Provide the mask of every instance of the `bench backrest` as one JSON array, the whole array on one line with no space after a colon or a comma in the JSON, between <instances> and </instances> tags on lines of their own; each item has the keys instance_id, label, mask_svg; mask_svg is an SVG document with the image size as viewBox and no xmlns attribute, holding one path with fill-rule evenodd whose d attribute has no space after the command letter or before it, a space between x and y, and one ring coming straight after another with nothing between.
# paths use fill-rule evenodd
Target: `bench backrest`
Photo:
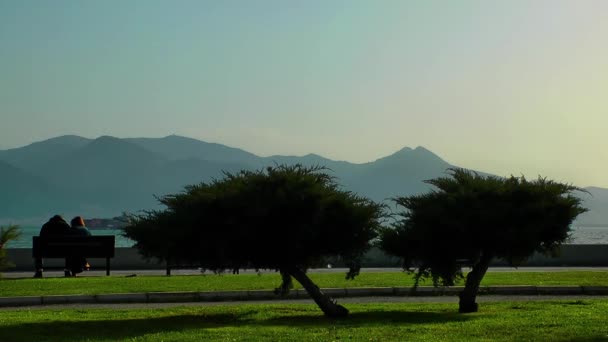
<instances>
[{"instance_id":1,"label":"bench backrest","mask_svg":"<svg viewBox=\"0 0 608 342\"><path fill-rule=\"evenodd\" d=\"M77 256L95 258L114 258L115 236L80 236L46 237L34 236L32 252L34 258L57 258Z\"/></svg>"}]
</instances>

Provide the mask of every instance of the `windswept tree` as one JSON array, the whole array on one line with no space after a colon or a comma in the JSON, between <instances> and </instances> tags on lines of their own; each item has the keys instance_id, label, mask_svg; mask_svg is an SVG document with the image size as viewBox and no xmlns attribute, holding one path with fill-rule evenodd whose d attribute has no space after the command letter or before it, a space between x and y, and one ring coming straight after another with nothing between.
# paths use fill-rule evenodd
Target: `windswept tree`
<instances>
[{"instance_id":1,"label":"windswept tree","mask_svg":"<svg viewBox=\"0 0 608 342\"><path fill-rule=\"evenodd\" d=\"M309 168L298 165L269 167L258 172L244 171L234 174L226 173L223 179L186 187L184 192L159 198L166 210L154 211L132 218L132 222L125 228L126 236L136 241L136 246L144 256L153 257L166 261L195 263L206 269L216 272L235 271L245 268L274 270L281 273L282 283L276 291L285 295L292 286L292 276L302 285L327 316L336 317L346 316L349 311L322 292L306 274L307 269L317 265L326 258L337 257L344 261L350 268L346 278L353 278L358 274L361 256L370 248L370 241L378 236L379 222L383 214L382 206L362 197L340 189L333 178L325 173L323 168L317 167Z\"/></svg>"},{"instance_id":2,"label":"windswept tree","mask_svg":"<svg viewBox=\"0 0 608 342\"><path fill-rule=\"evenodd\" d=\"M474 312L478 309L476 298L480 284L492 259L503 259L513 266L519 265L535 252L554 254L560 245L569 237L570 225L577 216L587 210L581 207L581 200L572 194L579 188L541 178L531 182L522 177L502 178L482 175L461 169L450 169L450 176L425 181L437 188L433 192L407 197L399 197L394 200L402 210L399 221L382 232L381 246L389 254L403 258L404 267L415 273L416 287L422 278L431 278L435 286L451 286L464 277L461 268L463 260L473 267L466 277L465 286L460 295L459 312Z\"/></svg>"}]
</instances>

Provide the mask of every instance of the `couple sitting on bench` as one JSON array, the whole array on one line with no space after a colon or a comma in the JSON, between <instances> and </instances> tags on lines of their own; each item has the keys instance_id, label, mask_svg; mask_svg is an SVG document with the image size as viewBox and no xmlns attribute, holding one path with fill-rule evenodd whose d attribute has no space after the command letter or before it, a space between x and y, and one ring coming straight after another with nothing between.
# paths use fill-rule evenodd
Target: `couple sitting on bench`
<instances>
[{"instance_id":1,"label":"couple sitting on bench","mask_svg":"<svg viewBox=\"0 0 608 342\"><path fill-rule=\"evenodd\" d=\"M40 237L53 237L76 236L91 236L90 232L86 227L83 218L79 216L72 218L70 226L60 215L56 215L43 225L40 231ZM64 272L66 277L75 276L77 274L90 267L85 257L73 256L65 259L65 267ZM37 278L41 278L43 269L42 258L36 258L35 263L36 271L34 277Z\"/></svg>"}]
</instances>

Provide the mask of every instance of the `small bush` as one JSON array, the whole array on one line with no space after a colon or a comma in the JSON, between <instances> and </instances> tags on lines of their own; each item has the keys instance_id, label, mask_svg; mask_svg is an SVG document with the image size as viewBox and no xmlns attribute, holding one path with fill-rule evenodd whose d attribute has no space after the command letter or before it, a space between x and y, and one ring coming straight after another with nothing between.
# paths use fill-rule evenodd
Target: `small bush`
<instances>
[{"instance_id":1,"label":"small bush","mask_svg":"<svg viewBox=\"0 0 608 342\"><path fill-rule=\"evenodd\" d=\"M15 265L8 261L7 255L6 246L9 241L17 239L20 235L19 227L15 225L10 225L6 227L0 227L0 272L14 266Z\"/></svg>"}]
</instances>

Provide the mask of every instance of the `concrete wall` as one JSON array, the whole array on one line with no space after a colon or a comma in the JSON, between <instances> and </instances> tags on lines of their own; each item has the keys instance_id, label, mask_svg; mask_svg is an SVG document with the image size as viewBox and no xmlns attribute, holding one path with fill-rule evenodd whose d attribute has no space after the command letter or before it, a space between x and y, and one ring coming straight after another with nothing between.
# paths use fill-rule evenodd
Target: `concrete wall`
<instances>
[{"instance_id":1,"label":"concrete wall","mask_svg":"<svg viewBox=\"0 0 608 342\"><path fill-rule=\"evenodd\" d=\"M578 245L562 245L558 256L552 257L536 253L521 266L608 266L608 244L596 245ZM387 256L380 250L372 250L368 253L366 263L371 267L387 267L385 266L397 267L401 266L398 259ZM504 260L494 260L490 266L509 266Z\"/></svg>"},{"instance_id":2,"label":"concrete wall","mask_svg":"<svg viewBox=\"0 0 608 342\"><path fill-rule=\"evenodd\" d=\"M608 266L608 244L602 245L563 245L559 257L553 258L536 254L524 265L529 266ZM165 269L165 264L147 261L140 256L136 249L132 248L116 248L115 253L115 257L111 261L111 269L118 270L151 269ZM387 256L381 251L377 249L372 249L366 256L363 267L400 267L399 259ZM31 249L24 248L22 249L8 249L8 257L16 266L16 270L30 271L34 269ZM105 259L89 259L89 263L96 269L101 269L105 268ZM63 260L57 259L50 259L44 261L46 266L63 267ZM497 261L492 264L498 266L507 265L503 262ZM334 266L340 266L337 262Z\"/></svg>"},{"instance_id":3,"label":"concrete wall","mask_svg":"<svg viewBox=\"0 0 608 342\"><path fill-rule=\"evenodd\" d=\"M608 244L596 245L563 245L558 256L553 258L539 254L535 254L532 258L531 257L525 265L532 266L608 266Z\"/></svg>"}]
</instances>

